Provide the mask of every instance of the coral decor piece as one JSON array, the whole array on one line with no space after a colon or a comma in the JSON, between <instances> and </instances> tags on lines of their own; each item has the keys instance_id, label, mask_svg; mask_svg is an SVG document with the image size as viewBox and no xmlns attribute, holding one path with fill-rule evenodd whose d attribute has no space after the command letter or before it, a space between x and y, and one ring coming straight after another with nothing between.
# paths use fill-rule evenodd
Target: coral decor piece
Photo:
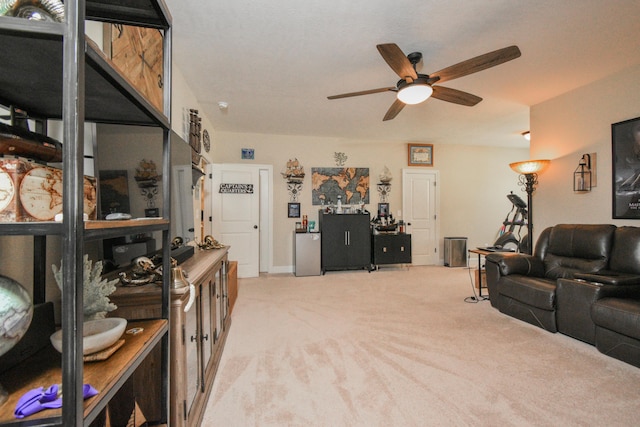
<instances>
[{"instance_id":1,"label":"coral decor piece","mask_svg":"<svg viewBox=\"0 0 640 427\"><path fill-rule=\"evenodd\" d=\"M116 290L116 284L118 279L108 281L102 278L103 262L99 261L94 264L85 253L84 257L83 294L84 317L85 321L105 318L107 312L115 310L117 306L111 302L108 296ZM63 264L61 260L60 270L54 265L52 265L54 276L59 288L62 290L63 284L63 278L62 274L63 268Z\"/></svg>"},{"instance_id":2,"label":"coral decor piece","mask_svg":"<svg viewBox=\"0 0 640 427\"><path fill-rule=\"evenodd\" d=\"M336 164L336 166L344 166L346 163L348 159L348 157L345 153L341 152L334 152L334 157Z\"/></svg>"}]
</instances>

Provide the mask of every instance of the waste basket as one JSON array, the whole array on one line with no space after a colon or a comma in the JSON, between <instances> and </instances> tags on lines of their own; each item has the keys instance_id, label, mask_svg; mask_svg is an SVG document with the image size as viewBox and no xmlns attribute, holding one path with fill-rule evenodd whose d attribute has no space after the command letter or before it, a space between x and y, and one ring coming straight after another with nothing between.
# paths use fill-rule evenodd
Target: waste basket
<instances>
[{"instance_id":1,"label":"waste basket","mask_svg":"<svg viewBox=\"0 0 640 427\"><path fill-rule=\"evenodd\" d=\"M450 267L467 267L467 237L444 237L444 265Z\"/></svg>"}]
</instances>

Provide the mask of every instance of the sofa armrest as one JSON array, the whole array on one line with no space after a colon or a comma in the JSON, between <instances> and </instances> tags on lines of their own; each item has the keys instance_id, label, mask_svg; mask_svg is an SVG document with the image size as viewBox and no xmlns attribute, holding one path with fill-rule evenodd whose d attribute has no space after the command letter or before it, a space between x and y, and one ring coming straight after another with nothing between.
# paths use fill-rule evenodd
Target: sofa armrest
<instances>
[{"instance_id":1,"label":"sofa armrest","mask_svg":"<svg viewBox=\"0 0 640 427\"><path fill-rule=\"evenodd\" d=\"M544 266L542 260L539 258L531 255L510 253L494 253L486 255L486 260L497 265L501 276L517 274L539 277L544 277Z\"/></svg>"},{"instance_id":2,"label":"sofa armrest","mask_svg":"<svg viewBox=\"0 0 640 427\"><path fill-rule=\"evenodd\" d=\"M576 279L581 279L590 282L600 283L610 285L624 286L635 285L640 285L640 275L619 273L612 271L604 271L604 270L597 273L577 273L574 275Z\"/></svg>"}]
</instances>

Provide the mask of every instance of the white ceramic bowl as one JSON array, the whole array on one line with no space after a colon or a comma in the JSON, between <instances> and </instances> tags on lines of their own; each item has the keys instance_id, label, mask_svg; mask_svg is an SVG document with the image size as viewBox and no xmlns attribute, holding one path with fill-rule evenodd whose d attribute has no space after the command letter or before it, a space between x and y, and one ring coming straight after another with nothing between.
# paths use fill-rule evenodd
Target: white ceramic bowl
<instances>
[{"instance_id":1,"label":"white ceramic bowl","mask_svg":"<svg viewBox=\"0 0 640 427\"><path fill-rule=\"evenodd\" d=\"M123 334L127 324L127 320L122 318L116 318L114 317L83 322L83 355L92 354L109 347L115 343ZM52 344L57 351L62 352L62 330L57 330L50 338Z\"/></svg>"}]
</instances>

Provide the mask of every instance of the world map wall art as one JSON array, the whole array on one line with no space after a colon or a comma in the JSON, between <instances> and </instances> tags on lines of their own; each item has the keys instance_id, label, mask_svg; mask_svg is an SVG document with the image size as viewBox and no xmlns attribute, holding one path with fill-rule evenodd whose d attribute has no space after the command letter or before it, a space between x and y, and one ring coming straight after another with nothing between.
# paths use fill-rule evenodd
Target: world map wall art
<instances>
[{"instance_id":1,"label":"world map wall art","mask_svg":"<svg viewBox=\"0 0 640 427\"><path fill-rule=\"evenodd\" d=\"M343 204L352 205L365 204L369 204L369 168L344 168L327 167L323 168L312 168L312 205L325 205L336 204L340 195Z\"/></svg>"}]
</instances>

